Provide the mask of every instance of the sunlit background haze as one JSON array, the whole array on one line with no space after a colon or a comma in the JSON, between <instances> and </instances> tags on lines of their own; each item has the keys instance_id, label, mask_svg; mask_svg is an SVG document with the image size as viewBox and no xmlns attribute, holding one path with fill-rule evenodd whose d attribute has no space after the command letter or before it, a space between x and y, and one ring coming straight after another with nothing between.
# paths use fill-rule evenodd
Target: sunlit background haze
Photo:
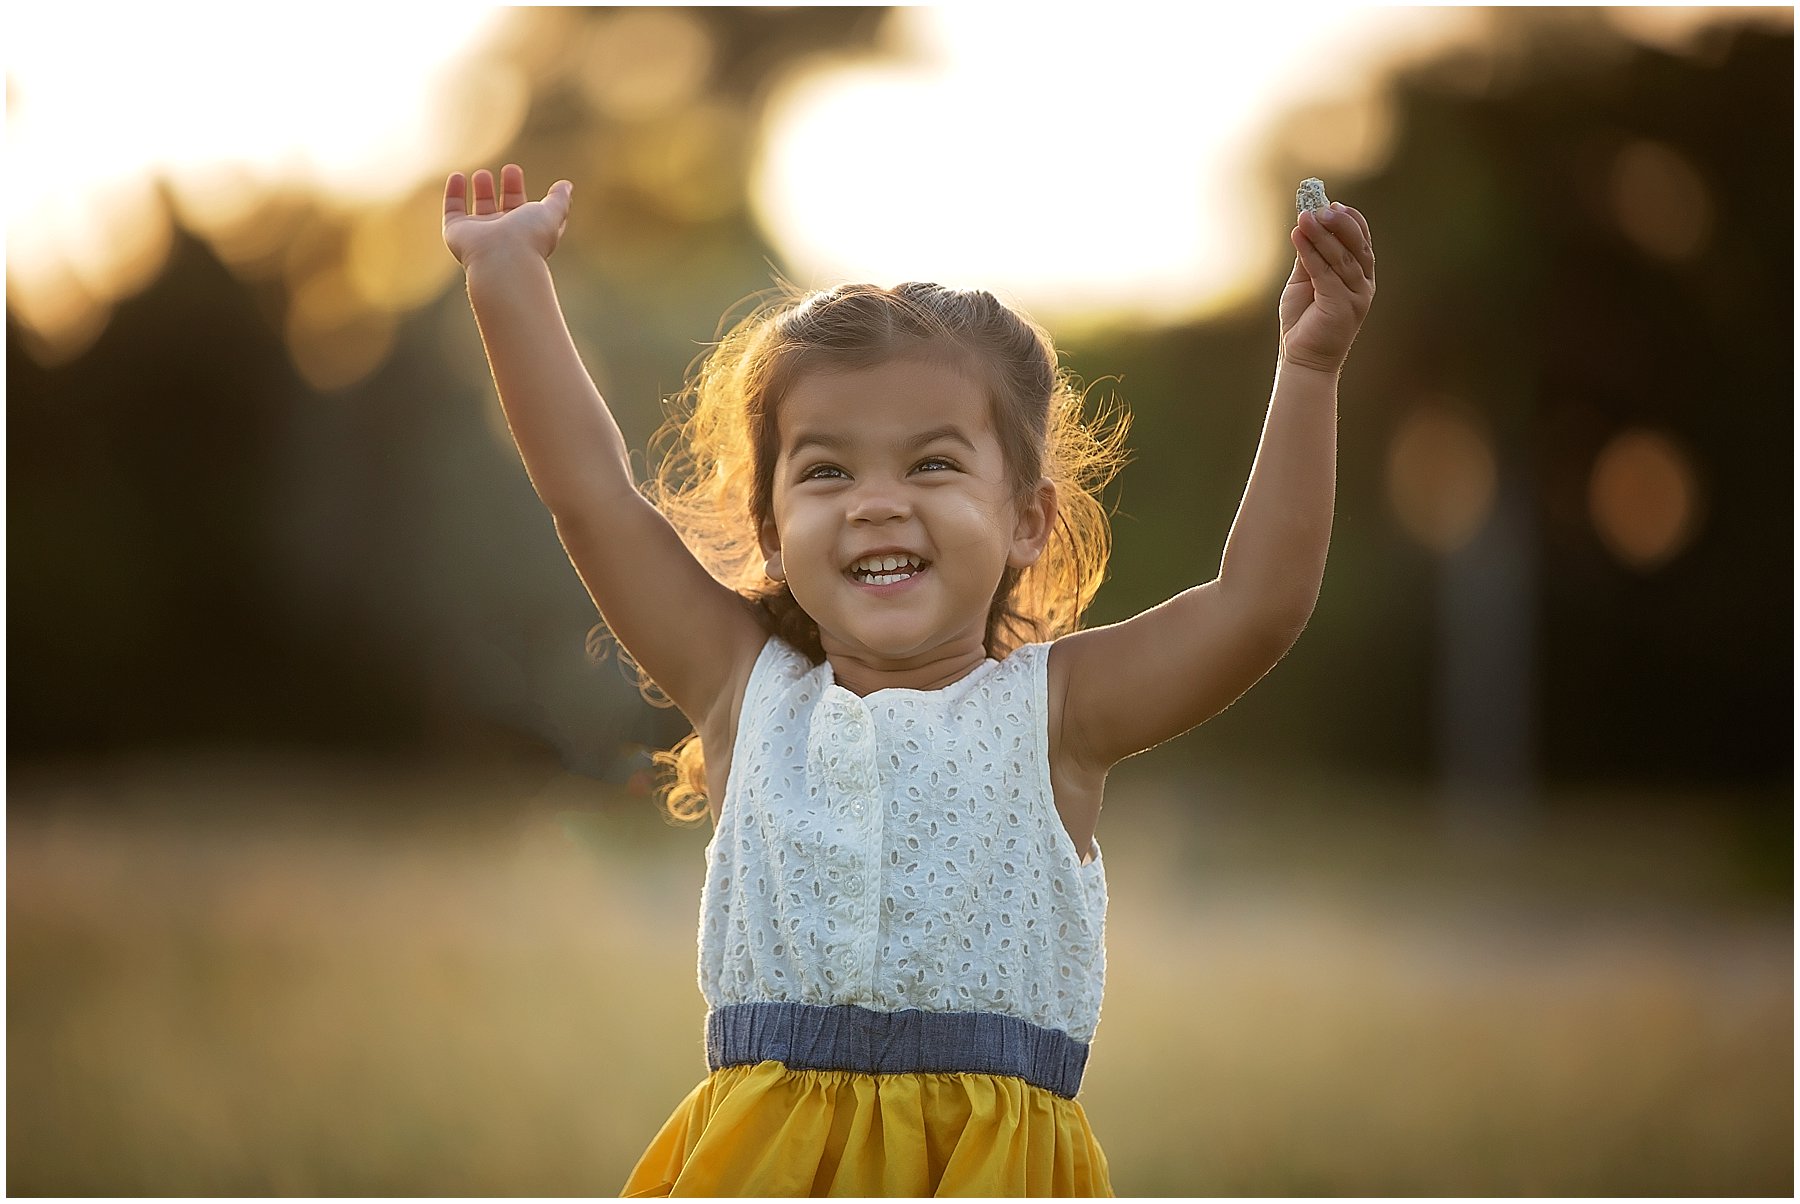
<instances>
[{"instance_id":1,"label":"sunlit background haze","mask_svg":"<svg viewBox=\"0 0 1800 1204\"><path fill-rule=\"evenodd\" d=\"M1114 772L1099 835L1114 877L1106 1012L1082 1097L1122 1194L1791 1195L1793 1188L1793 238L1784 210L1793 189L1793 9L1082 5L879 8L519 8L415 6L11 7L0 25L6 75L8 738L7 1190L13 1194L607 1194L704 1068L692 944L705 832L662 820L650 757L685 734L678 714L648 706L591 630L597 620L513 451L438 214L447 172L522 163L533 195L572 179L574 215L552 265L577 344L633 447L643 450L724 316L772 285L927 279L992 289L1048 325L1093 403L1132 410L1134 461L1113 487L1115 559L1089 621L1113 622L1212 577L1261 431L1297 181L1313 175L1372 222L1382 292L1342 378L1337 525L1320 607L1289 658L1227 713Z\"/></svg>"}]
</instances>

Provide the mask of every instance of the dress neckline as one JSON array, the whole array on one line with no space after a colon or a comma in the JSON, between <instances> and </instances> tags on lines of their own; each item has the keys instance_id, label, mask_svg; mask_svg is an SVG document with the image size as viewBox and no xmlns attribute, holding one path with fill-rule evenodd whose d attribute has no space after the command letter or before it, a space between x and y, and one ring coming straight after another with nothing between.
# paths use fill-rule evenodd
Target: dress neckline
<instances>
[{"instance_id":1,"label":"dress neckline","mask_svg":"<svg viewBox=\"0 0 1800 1204\"><path fill-rule=\"evenodd\" d=\"M909 696L920 700L944 697L963 690L990 673L1001 664L1000 660L989 657L974 666L960 678L935 689L922 689L900 686L884 687L860 695L838 684L834 669L827 658L819 662L817 667L823 670L825 688L839 690L866 703L881 696Z\"/></svg>"}]
</instances>

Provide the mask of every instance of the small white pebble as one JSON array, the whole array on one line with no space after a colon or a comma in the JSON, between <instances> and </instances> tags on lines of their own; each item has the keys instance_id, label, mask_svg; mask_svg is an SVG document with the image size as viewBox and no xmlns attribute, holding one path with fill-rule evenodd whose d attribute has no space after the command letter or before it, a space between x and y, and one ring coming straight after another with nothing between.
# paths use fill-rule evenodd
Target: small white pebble
<instances>
[{"instance_id":1,"label":"small white pebble","mask_svg":"<svg viewBox=\"0 0 1800 1204\"><path fill-rule=\"evenodd\" d=\"M1300 182L1296 195L1296 213L1310 210L1316 212L1328 208L1330 203L1326 196L1322 179L1308 177Z\"/></svg>"}]
</instances>

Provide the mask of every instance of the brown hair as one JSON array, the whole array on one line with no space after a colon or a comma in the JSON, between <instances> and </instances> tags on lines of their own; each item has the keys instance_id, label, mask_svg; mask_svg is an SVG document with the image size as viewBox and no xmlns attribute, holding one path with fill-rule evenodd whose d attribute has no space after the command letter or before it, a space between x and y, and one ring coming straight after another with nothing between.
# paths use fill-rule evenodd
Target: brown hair
<instances>
[{"instance_id":1,"label":"brown hair","mask_svg":"<svg viewBox=\"0 0 1800 1204\"><path fill-rule=\"evenodd\" d=\"M1091 423L1082 421L1083 396L1041 327L985 292L910 282L887 289L862 283L804 295L785 289L732 326L705 357L650 446L655 469L643 492L673 523L697 558L720 580L760 606L772 631L819 662L824 659L818 630L786 586L768 579L757 534L771 514L779 400L804 372L821 369L856 369L910 356L950 360L986 386L1014 492L1023 501L1046 476L1057 489L1058 513L1048 544L1037 562L1024 570L1007 567L988 612L987 653L998 660L1025 643L1047 640L1075 629L1104 576L1110 545L1108 517L1096 495L1124 463L1128 415L1114 406ZM698 820L706 811L704 760L698 735L691 735L655 760L674 772L665 803L676 820Z\"/></svg>"}]
</instances>

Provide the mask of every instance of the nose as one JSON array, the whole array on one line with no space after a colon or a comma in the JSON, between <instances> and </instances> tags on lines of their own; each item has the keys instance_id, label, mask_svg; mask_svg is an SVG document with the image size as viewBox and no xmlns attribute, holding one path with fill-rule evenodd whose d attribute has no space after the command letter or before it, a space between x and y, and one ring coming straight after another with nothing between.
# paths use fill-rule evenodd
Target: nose
<instances>
[{"instance_id":1,"label":"nose","mask_svg":"<svg viewBox=\"0 0 1800 1204\"><path fill-rule=\"evenodd\" d=\"M850 497L846 518L853 524L871 525L905 519L910 513L910 508L905 499L904 491L898 484L888 481L873 481L859 484Z\"/></svg>"}]
</instances>

